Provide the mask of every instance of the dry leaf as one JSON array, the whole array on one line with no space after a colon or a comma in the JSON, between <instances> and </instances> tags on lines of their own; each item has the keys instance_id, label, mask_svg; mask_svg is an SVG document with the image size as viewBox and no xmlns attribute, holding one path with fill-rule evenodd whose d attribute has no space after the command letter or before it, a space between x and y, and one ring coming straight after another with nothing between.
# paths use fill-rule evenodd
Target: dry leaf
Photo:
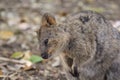
<instances>
[{"instance_id":1,"label":"dry leaf","mask_svg":"<svg viewBox=\"0 0 120 80\"><path fill-rule=\"evenodd\" d=\"M10 31L0 31L0 39L7 40L14 36L14 33Z\"/></svg>"},{"instance_id":2,"label":"dry leaf","mask_svg":"<svg viewBox=\"0 0 120 80\"><path fill-rule=\"evenodd\" d=\"M0 75L3 75L3 73L1 69L0 71Z\"/></svg>"},{"instance_id":3,"label":"dry leaf","mask_svg":"<svg viewBox=\"0 0 120 80\"><path fill-rule=\"evenodd\" d=\"M23 59L28 60L30 59L32 53L30 51L26 51L25 50Z\"/></svg>"},{"instance_id":4,"label":"dry leaf","mask_svg":"<svg viewBox=\"0 0 120 80\"><path fill-rule=\"evenodd\" d=\"M26 64L24 68L22 69L26 70L24 71L32 69L32 66L27 66Z\"/></svg>"},{"instance_id":5,"label":"dry leaf","mask_svg":"<svg viewBox=\"0 0 120 80\"><path fill-rule=\"evenodd\" d=\"M31 69L33 64L31 64L33 63L27 60L22 59L21 61L25 64L23 68L25 70L27 70Z\"/></svg>"},{"instance_id":6,"label":"dry leaf","mask_svg":"<svg viewBox=\"0 0 120 80\"><path fill-rule=\"evenodd\" d=\"M19 29L22 30L26 30L30 28L31 27L28 23L24 22L25 23L20 23L18 26Z\"/></svg>"}]
</instances>

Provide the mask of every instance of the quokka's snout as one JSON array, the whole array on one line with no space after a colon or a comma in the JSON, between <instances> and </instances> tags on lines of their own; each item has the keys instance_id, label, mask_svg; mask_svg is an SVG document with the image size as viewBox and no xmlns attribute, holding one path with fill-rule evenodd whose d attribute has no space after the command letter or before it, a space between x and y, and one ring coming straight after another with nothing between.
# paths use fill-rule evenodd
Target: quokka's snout
<instances>
[{"instance_id":1,"label":"quokka's snout","mask_svg":"<svg viewBox=\"0 0 120 80\"><path fill-rule=\"evenodd\" d=\"M46 52L45 52L41 54L41 56L43 59L47 59L51 56Z\"/></svg>"}]
</instances>

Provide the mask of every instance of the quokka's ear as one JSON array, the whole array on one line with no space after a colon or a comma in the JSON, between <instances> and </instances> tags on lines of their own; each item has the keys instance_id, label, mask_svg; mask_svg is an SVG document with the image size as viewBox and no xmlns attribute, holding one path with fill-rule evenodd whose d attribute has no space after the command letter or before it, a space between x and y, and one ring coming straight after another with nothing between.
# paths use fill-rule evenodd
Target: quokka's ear
<instances>
[{"instance_id":1,"label":"quokka's ear","mask_svg":"<svg viewBox=\"0 0 120 80\"><path fill-rule=\"evenodd\" d=\"M56 25L56 21L54 16L48 13L45 13L43 16L41 21L42 27L50 27L52 25Z\"/></svg>"}]
</instances>

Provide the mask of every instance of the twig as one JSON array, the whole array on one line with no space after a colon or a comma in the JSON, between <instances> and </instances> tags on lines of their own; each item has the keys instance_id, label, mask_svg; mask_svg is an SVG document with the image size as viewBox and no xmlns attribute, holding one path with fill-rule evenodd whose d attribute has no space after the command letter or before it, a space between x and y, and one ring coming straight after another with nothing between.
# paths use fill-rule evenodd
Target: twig
<instances>
[{"instance_id":1,"label":"twig","mask_svg":"<svg viewBox=\"0 0 120 80\"><path fill-rule=\"evenodd\" d=\"M2 80L6 80L7 77L8 79L8 73L5 75L4 76Z\"/></svg>"},{"instance_id":2,"label":"twig","mask_svg":"<svg viewBox=\"0 0 120 80\"><path fill-rule=\"evenodd\" d=\"M0 61L4 61L11 62L15 63L24 64L24 62L17 60L7 58L3 57L0 57Z\"/></svg>"},{"instance_id":3,"label":"twig","mask_svg":"<svg viewBox=\"0 0 120 80\"><path fill-rule=\"evenodd\" d=\"M0 78L7 77L9 76L4 75L0 75Z\"/></svg>"}]
</instances>

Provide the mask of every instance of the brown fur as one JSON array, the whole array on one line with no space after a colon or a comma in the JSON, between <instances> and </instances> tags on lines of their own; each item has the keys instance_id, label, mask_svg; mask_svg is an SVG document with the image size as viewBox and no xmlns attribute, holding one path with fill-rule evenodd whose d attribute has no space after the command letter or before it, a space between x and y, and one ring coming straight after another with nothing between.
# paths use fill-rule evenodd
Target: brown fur
<instances>
[{"instance_id":1,"label":"brown fur","mask_svg":"<svg viewBox=\"0 0 120 80\"><path fill-rule=\"evenodd\" d=\"M77 14L69 16L67 19L66 23L60 24L54 24L54 22L56 22L54 17L50 15L48 16L45 14L43 17L42 26L39 31L38 36L41 54L44 59L50 58L59 55L61 56L61 60L63 64L63 68L64 68L66 72L66 76L68 80L120 80L120 60L120 51L119 46L120 48L120 35L118 31L114 28L112 26L103 16L97 13L90 11L83 11Z\"/></svg>"}]
</instances>

